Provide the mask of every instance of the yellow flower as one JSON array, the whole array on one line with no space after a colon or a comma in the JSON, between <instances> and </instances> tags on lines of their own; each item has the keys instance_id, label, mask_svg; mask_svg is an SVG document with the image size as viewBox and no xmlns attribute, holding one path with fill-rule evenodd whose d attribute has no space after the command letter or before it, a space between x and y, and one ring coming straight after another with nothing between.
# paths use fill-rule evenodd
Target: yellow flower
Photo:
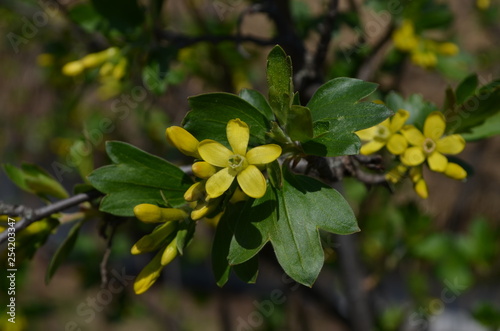
<instances>
[{"instance_id":1,"label":"yellow flower","mask_svg":"<svg viewBox=\"0 0 500 331\"><path fill-rule=\"evenodd\" d=\"M249 137L249 128L247 124L239 119L229 120L226 129L227 138L232 149L230 150L218 142L208 139L199 142L198 151L203 160L216 167L223 168L207 179L206 188L207 193L210 198L216 198L222 195L231 185L236 178L243 192L249 196L255 198L260 198L265 194L266 188L266 182L264 176L257 167L271 162L275 160L280 156L282 151L280 146L274 144L270 144L256 147L251 149L247 152Z\"/></svg>"},{"instance_id":2,"label":"yellow flower","mask_svg":"<svg viewBox=\"0 0 500 331\"><path fill-rule=\"evenodd\" d=\"M387 149L394 155L398 155L404 152L407 147L407 141L401 134L397 133L403 126L409 116L409 112L400 108L394 116L373 127L356 132L357 135L363 140L368 142L361 147L360 153L366 155L374 153L378 151L382 148L387 145Z\"/></svg>"},{"instance_id":3,"label":"yellow flower","mask_svg":"<svg viewBox=\"0 0 500 331\"><path fill-rule=\"evenodd\" d=\"M167 140L170 144L174 146L181 152L186 155L191 156L195 158L200 158L198 151L198 147L199 141L192 135L186 130L177 126L173 126L166 129L166 136Z\"/></svg>"},{"instance_id":4,"label":"yellow flower","mask_svg":"<svg viewBox=\"0 0 500 331\"><path fill-rule=\"evenodd\" d=\"M419 41L418 37L414 34L414 26L412 22L408 20L404 20L400 28L399 28L394 32L392 37L395 47L400 50L405 51L411 51L418 47Z\"/></svg>"},{"instance_id":5,"label":"yellow flower","mask_svg":"<svg viewBox=\"0 0 500 331\"><path fill-rule=\"evenodd\" d=\"M476 0L476 4L477 8L482 9L480 10L485 10L489 8L491 3L490 2L492 1L488 0Z\"/></svg>"},{"instance_id":6,"label":"yellow flower","mask_svg":"<svg viewBox=\"0 0 500 331\"><path fill-rule=\"evenodd\" d=\"M422 51L418 50L411 53L411 61L415 64L421 67L426 68L430 68L436 66L437 62L437 57L435 53L431 51Z\"/></svg>"},{"instance_id":7,"label":"yellow flower","mask_svg":"<svg viewBox=\"0 0 500 331\"><path fill-rule=\"evenodd\" d=\"M75 76L79 75L84 71L85 67L83 63L79 60L78 61L74 61L66 63L63 67L62 69L62 73L67 76Z\"/></svg>"},{"instance_id":8,"label":"yellow flower","mask_svg":"<svg viewBox=\"0 0 500 331\"><path fill-rule=\"evenodd\" d=\"M466 171L457 165L448 168L448 159L442 154L449 154L454 155L459 153L465 148L465 141L461 135L455 134L443 137L445 131L446 125L445 119L442 113L438 112L432 112L425 120L423 133L412 125L405 126L401 131L404 136L408 141L411 146L401 155L401 161L408 166L416 166L421 164L426 161L432 171L439 172L445 172L447 169L451 177L456 176L458 177Z\"/></svg>"},{"instance_id":9,"label":"yellow flower","mask_svg":"<svg viewBox=\"0 0 500 331\"><path fill-rule=\"evenodd\" d=\"M459 53L459 47L455 44L451 42L445 42L440 44L439 43L438 49L439 53L440 53L446 56L453 56Z\"/></svg>"}]
</instances>

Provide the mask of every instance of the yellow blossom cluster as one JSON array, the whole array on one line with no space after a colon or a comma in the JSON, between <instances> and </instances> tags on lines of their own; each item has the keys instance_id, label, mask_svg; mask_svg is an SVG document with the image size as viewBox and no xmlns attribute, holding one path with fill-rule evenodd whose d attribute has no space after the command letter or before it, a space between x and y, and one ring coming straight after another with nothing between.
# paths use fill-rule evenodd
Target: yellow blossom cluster
<instances>
[{"instance_id":1,"label":"yellow blossom cluster","mask_svg":"<svg viewBox=\"0 0 500 331\"><path fill-rule=\"evenodd\" d=\"M360 139L366 142L361 148L360 153L365 155L375 153L385 146L390 153L398 156L401 163L387 173L386 179L393 183L397 183L408 173L414 185L414 189L420 197L424 199L428 197L427 185L422 174L422 167L425 162L432 171L442 173L453 179L461 180L467 177L466 171L459 165L449 161L444 154L455 155L461 152L465 146L465 141L461 135L455 134L445 136L446 122L443 113L435 111L429 114L424 123L423 132L413 125L404 125L410 114L405 110L399 109L394 116L373 127L356 132Z\"/></svg>"},{"instance_id":2,"label":"yellow blossom cluster","mask_svg":"<svg viewBox=\"0 0 500 331\"><path fill-rule=\"evenodd\" d=\"M216 140L206 139L200 142L187 131L180 127L174 126L166 129L167 140L184 154L197 159L192 166L193 175L202 180L192 185L185 193L184 197L186 201L196 204L190 216L194 221L210 215L216 210L223 198L223 194L227 191L231 192L231 201L236 202L248 197L259 198L264 195L267 187L266 181L261 171L265 164L272 162L280 156L282 151L280 145L270 144L248 149L250 133L248 125L239 119L234 119L229 121L226 127L226 134L231 150ZM238 185L234 190L230 190L235 179Z\"/></svg>"},{"instance_id":3,"label":"yellow blossom cluster","mask_svg":"<svg viewBox=\"0 0 500 331\"><path fill-rule=\"evenodd\" d=\"M446 56L453 56L459 53L459 49L456 44L449 42L439 42L424 38L416 34L414 24L409 20L404 20L401 26L393 33L392 38L395 47L401 51L410 53L411 60L414 64L424 68L431 68L437 65L438 59L438 54Z\"/></svg>"},{"instance_id":4,"label":"yellow blossom cluster","mask_svg":"<svg viewBox=\"0 0 500 331\"><path fill-rule=\"evenodd\" d=\"M102 51L88 54L79 60L69 62L64 65L62 69L62 73L67 76L77 76L82 74L85 70L90 69L99 68L99 80L101 84L98 91L99 95L102 99L107 99L112 97L119 93L121 88L120 81L126 73L128 61L121 53L117 47L111 47Z\"/></svg>"}]
</instances>

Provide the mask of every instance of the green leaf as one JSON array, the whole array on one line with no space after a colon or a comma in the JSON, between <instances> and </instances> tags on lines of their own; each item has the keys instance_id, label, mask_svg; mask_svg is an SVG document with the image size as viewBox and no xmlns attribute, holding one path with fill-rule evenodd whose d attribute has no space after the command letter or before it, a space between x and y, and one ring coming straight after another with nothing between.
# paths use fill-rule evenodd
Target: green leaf
<instances>
[{"instance_id":1,"label":"green leaf","mask_svg":"<svg viewBox=\"0 0 500 331\"><path fill-rule=\"evenodd\" d=\"M18 187L30 193L36 194L41 197L46 199L49 195L57 198L64 199L69 196L67 192L62 185L47 172L37 165L25 163L21 165L21 169L9 164L4 164L3 167L6 174Z\"/></svg>"},{"instance_id":2,"label":"green leaf","mask_svg":"<svg viewBox=\"0 0 500 331\"><path fill-rule=\"evenodd\" d=\"M475 141L497 135L500 135L500 113L498 113L488 118L480 125L474 127L468 132L461 134L466 141Z\"/></svg>"},{"instance_id":3,"label":"green leaf","mask_svg":"<svg viewBox=\"0 0 500 331\"><path fill-rule=\"evenodd\" d=\"M226 128L228 121L237 118L247 123L250 128L250 144L257 145L266 143L266 133L269 128L269 122L262 113L250 104L236 95L225 93L208 93L189 98L189 103L192 110L185 117L183 123L184 128L194 135L198 140L208 139L212 139L227 145Z\"/></svg>"},{"instance_id":4,"label":"green leaf","mask_svg":"<svg viewBox=\"0 0 500 331\"><path fill-rule=\"evenodd\" d=\"M299 141L304 141L309 140L313 138L313 126L312 121L311 112L309 108L297 105L292 105L289 113L287 127L287 131L292 140Z\"/></svg>"},{"instance_id":5,"label":"green leaf","mask_svg":"<svg viewBox=\"0 0 500 331\"><path fill-rule=\"evenodd\" d=\"M258 275L258 270L259 266L258 262L258 258L259 257L255 256L254 257L244 263L233 266L233 269L236 275L243 281L251 284L255 283Z\"/></svg>"},{"instance_id":6,"label":"green leaf","mask_svg":"<svg viewBox=\"0 0 500 331\"><path fill-rule=\"evenodd\" d=\"M310 110L313 122L313 138L303 144L304 151L309 154L324 156L332 156L354 154L359 153L360 139L353 133L359 130L374 126L393 114L391 110L383 105L367 102L359 102L359 100L365 98L376 90L377 84L365 82L357 79L345 78L336 78L321 86L312 97L307 106Z\"/></svg>"},{"instance_id":7,"label":"green leaf","mask_svg":"<svg viewBox=\"0 0 500 331\"><path fill-rule=\"evenodd\" d=\"M192 183L191 179L176 166L160 158L147 153L127 143L115 141L106 143L106 151L114 164L97 169L90 174L88 178L91 184L98 190L107 194L101 201L100 210L119 216L133 216L133 207L139 204L146 203L165 205L164 196L172 207L179 207L185 204L183 195Z\"/></svg>"},{"instance_id":8,"label":"green leaf","mask_svg":"<svg viewBox=\"0 0 500 331\"><path fill-rule=\"evenodd\" d=\"M406 124L413 124L422 131L425 120L429 114L438 108L433 104L424 100L423 96L418 94L413 94L409 96L406 100L401 96L395 92L390 92L387 96L385 100L387 106L394 111L401 109L407 110L410 114L410 116L406 122Z\"/></svg>"},{"instance_id":9,"label":"green leaf","mask_svg":"<svg viewBox=\"0 0 500 331\"><path fill-rule=\"evenodd\" d=\"M78 26L82 28L88 32L95 32L99 26L102 21L102 17L100 17L91 4L87 3L82 3L71 7L68 11L68 16L74 23L78 24Z\"/></svg>"},{"instance_id":10,"label":"green leaf","mask_svg":"<svg viewBox=\"0 0 500 331\"><path fill-rule=\"evenodd\" d=\"M462 104L469 98L473 95L478 85L478 79L477 74L474 73L467 77L460 83L456 89L455 96L456 94L456 103L458 104Z\"/></svg>"},{"instance_id":11,"label":"green leaf","mask_svg":"<svg viewBox=\"0 0 500 331\"><path fill-rule=\"evenodd\" d=\"M52 257L46 272L45 277L45 284L48 285L51 279L61 264L67 257L73 248L77 240L79 231L81 227L84 222L84 219L76 222L69 232L67 237L59 247Z\"/></svg>"},{"instance_id":12,"label":"green leaf","mask_svg":"<svg viewBox=\"0 0 500 331\"><path fill-rule=\"evenodd\" d=\"M282 125L287 123L289 109L293 99L293 87L292 66L291 59L278 44L270 52L267 59L267 79L269 91L269 102L274 113Z\"/></svg>"},{"instance_id":13,"label":"green leaf","mask_svg":"<svg viewBox=\"0 0 500 331\"><path fill-rule=\"evenodd\" d=\"M270 240L280 264L288 275L298 282L311 287L323 266L324 255L319 234L319 229L338 234L348 234L359 231L353 211L340 193L328 186L310 177L295 175L285 169L283 190L279 190L269 187L264 197L247 203L241 211L235 229L228 257L230 264L237 264L246 261L254 256Z\"/></svg>"},{"instance_id":14,"label":"green leaf","mask_svg":"<svg viewBox=\"0 0 500 331\"><path fill-rule=\"evenodd\" d=\"M184 250L193 238L196 226L196 222L193 221L189 219L188 220L179 222L179 228L177 232L176 237L177 248L180 254L183 255Z\"/></svg>"},{"instance_id":15,"label":"green leaf","mask_svg":"<svg viewBox=\"0 0 500 331\"><path fill-rule=\"evenodd\" d=\"M246 101L257 109L263 115L264 115L267 120L271 121L275 119L271 107L265 97L258 91L250 89L242 89L239 94L240 98Z\"/></svg>"},{"instance_id":16,"label":"green leaf","mask_svg":"<svg viewBox=\"0 0 500 331\"><path fill-rule=\"evenodd\" d=\"M476 90L476 93L454 109L450 111L446 112L447 126L447 133L463 133L470 132L474 127L482 125L485 120L500 112L500 81L494 81Z\"/></svg>"},{"instance_id":17,"label":"green leaf","mask_svg":"<svg viewBox=\"0 0 500 331\"><path fill-rule=\"evenodd\" d=\"M269 175L269 179L272 185L276 188L281 188L283 184L283 176L280 164L277 160L276 160L266 165L266 167L268 175Z\"/></svg>"}]
</instances>

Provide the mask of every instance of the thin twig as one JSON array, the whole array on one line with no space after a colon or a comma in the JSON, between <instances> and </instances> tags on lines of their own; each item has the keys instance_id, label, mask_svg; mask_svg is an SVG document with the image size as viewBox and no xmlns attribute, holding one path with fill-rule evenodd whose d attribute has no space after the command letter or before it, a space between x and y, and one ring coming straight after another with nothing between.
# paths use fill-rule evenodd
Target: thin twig
<instances>
[{"instance_id":1,"label":"thin twig","mask_svg":"<svg viewBox=\"0 0 500 331\"><path fill-rule=\"evenodd\" d=\"M78 194L67 199L61 200L54 203L50 205L45 206L35 210L29 215L25 217L18 222L14 226L16 233L22 230L27 227L34 222L40 220L53 214L64 210L77 205L83 202L89 201L95 199L103 194L95 190L87 192ZM4 243L8 237L8 231L3 231L5 232L0 233L0 244Z\"/></svg>"},{"instance_id":2,"label":"thin twig","mask_svg":"<svg viewBox=\"0 0 500 331\"><path fill-rule=\"evenodd\" d=\"M102 260L100 264L101 284L101 288L103 288L107 285L108 281L108 273L107 266L108 262L111 252L112 246L112 242L115 232L117 225L118 224L114 222L108 226L111 228L110 233L107 237L106 249L103 256Z\"/></svg>"}]
</instances>

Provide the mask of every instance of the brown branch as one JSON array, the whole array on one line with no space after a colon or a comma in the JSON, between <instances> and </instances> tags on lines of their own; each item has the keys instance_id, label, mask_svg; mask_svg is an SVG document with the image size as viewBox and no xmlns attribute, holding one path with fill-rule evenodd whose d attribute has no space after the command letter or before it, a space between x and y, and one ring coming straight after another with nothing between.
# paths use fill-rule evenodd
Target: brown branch
<instances>
[{"instance_id":1,"label":"brown branch","mask_svg":"<svg viewBox=\"0 0 500 331\"><path fill-rule=\"evenodd\" d=\"M99 191L94 190L85 193L81 193L66 199L58 201L50 205L45 206L27 213L20 221L16 223L14 227L16 233L17 233L36 221L38 221L51 215L77 205L83 202L90 201L102 195ZM4 243L8 237L8 231L6 230L0 233L0 244ZM27 212L31 209L24 207Z\"/></svg>"}]
</instances>

